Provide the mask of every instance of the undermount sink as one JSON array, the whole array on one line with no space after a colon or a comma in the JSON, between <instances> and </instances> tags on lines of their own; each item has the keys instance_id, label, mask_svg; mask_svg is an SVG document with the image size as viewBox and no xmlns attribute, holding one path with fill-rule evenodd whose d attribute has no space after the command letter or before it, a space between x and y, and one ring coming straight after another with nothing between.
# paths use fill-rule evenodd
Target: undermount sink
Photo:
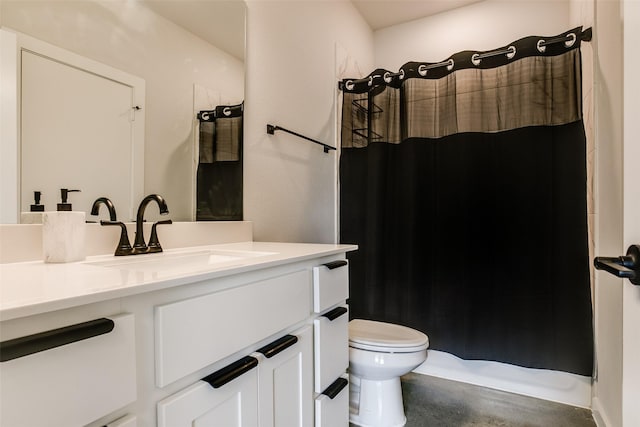
<instances>
[{"instance_id":1,"label":"undermount sink","mask_svg":"<svg viewBox=\"0 0 640 427\"><path fill-rule=\"evenodd\" d=\"M96 261L89 261L84 264L105 267L128 271L162 273L173 273L208 270L213 268L239 265L250 259L276 254L272 252L245 251L235 250L214 250L203 249L203 250L171 252L165 252L154 254L119 257Z\"/></svg>"}]
</instances>

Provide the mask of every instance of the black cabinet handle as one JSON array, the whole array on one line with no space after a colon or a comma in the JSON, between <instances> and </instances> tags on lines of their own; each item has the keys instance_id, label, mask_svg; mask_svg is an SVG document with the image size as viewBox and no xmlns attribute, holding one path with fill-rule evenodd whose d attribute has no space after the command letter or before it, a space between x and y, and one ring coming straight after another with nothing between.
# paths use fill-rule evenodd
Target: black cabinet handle
<instances>
[{"instance_id":1,"label":"black cabinet handle","mask_svg":"<svg viewBox=\"0 0 640 427\"><path fill-rule=\"evenodd\" d=\"M348 380L344 378L340 377L329 386L322 394L327 395L330 399L334 399L348 384Z\"/></svg>"},{"instance_id":2,"label":"black cabinet handle","mask_svg":"<svg viewBox=\"0 0 640 427\"><path fill-rule=\"evenodd\" d=\"M620 278L626 278L630 280L633 285L640 285L640 245L631 245L627 250L626 256L612 257L596 257L594 260L595 269L604 270Z\"/></svg>"},{"instance_id":3,"label":"black cabinet handle","mask_svg":"<svg viewBox=\"0 0 640 427\"><path fill-rule=\"evenodd\" d=\"M76 342L111 332L115 325L112 319L101 318L94 320L85 322L18 338L0 342L0 362L5 362L11 360Z\"/></svg>"},{"instance_id":4,"label":"black cabinet handle","mask_svg":"<svg viewBox=\"0 0 640 427\"><path fill-rule=\"evenodd\" d=\"M258 365L258 361L255 357L247 356L209 375L201 379L209 384L214 388L218 388L224 385L238 377L254 368Z\"/></svg>"},{"instance_id":5,"label":"black cabinet handle","mask_svg":"<svg viewBox=\"0 0 640 427\"><path fill-rule=\"evenodd\" d=\"M345 260L336 260L338 261L334 261L322 264L324 266L331 270L348 265L348 262Z\"/></svg>"},{"instance_id":6,"label":"black cabinet handle","mask_svg":"<svg viewBox=\"0 0 640 427\"><path fill-rule=\"evenodd\" d=\"M349 311L346 307L338 307L322 315L324 317L325 317L331 321L332 321L343 315Z\"/></svg>"},{"instance_id":7,"label":"black cabinet handle","mask_svg":"<svg viewBox=\"0 0 640 427\"><path fill-rule=\"evenodd\" d=\"M293 345L298 341L298 337L291 335L286 335L273 342L257 350L257 352L262 353L265 357L270 358L278 354Z\"/></svg>"}]
</instances>

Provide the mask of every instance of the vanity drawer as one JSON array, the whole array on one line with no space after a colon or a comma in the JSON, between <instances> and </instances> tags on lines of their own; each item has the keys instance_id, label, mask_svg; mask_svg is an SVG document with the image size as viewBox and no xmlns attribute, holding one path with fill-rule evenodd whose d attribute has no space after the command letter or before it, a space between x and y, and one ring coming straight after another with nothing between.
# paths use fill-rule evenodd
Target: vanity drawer
<instances>
[{"instance_id":1,"label":"vanity drawer","mask_svg":"<svg viewBox=\"0 0 640 427\"><path fill-rule=\"evenodd\" d=\"M157 403L157 427L185 427L228 426L249 427L258 425L258 387L257 360L252 357L247 357L206 377L187 388ZM234 372L230 377L229 372Z\"/></svg>"},{"instance_id":2,"label":"vanity drawer","mask_svg":"<svg viewBox=\"0 0 640 427\"><path fill-rule=\"evenodd\" d=\"M336 304L344 303L348 298L349 294L348 271L348 260L337 260L313 268L314 300L314 312L320 313Z\"/></svg>"},{"instance_id":3,"label":"vanity drawer","mask_svg":"<svg viewBox=\"0 0 640 427\"><path fill-rule=\"evenodd\" d=\"M345 306L340 306L314 319L314 340L315 350L314 354L315 384L314 388L315 392L320 393L330 386L332 382L346 371L349 363L348 330L348 308Z\"/></svg>"},{"instance_id":4,"label":"vanity drawer","mask_svg":"<svg viewBox=\"0 0 640 427\"><path fill-rule=\"evenodd\" d=\"M316 398L315 403L315 427L348 427L349 423L349 391L347 375L345 374L332 383L325 391Z\"/></svg>"},{"instance_id":5,"label":"vanity drawer","mask_svg":"<svg viewBox=\"0 0 640 427\"><path fill-rule=\"evenodd\" d=\"M186 300L161 306L155 307L156 365L156 385L162 387L234 353L277 332L308 318L311 312L311 278L308 269Z\"/></svg>"},{"instance_id":6,"label":"vanity drawer","mask_svg":"<svg viewBox=\"0 0 640 427\"><path fill-rule=\"evenodd\" d=\"M0 362L0 426L74 426L85 425L118 409L136 400L136 368L134 314L124 314L82 323L3 342L2 359L12 359Z\"/></svg>"}]
</instances>

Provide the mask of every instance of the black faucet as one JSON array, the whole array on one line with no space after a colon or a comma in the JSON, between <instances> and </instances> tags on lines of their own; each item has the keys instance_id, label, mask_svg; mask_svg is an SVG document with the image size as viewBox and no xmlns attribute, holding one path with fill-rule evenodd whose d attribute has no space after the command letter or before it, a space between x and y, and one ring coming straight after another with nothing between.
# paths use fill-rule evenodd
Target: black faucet
<instances>
[{"instance_id":1,"label":"black faucet","mask_svg":"<svg viewBox=\"0 0 640 427\"><path fill-rule=\"evenodd\" d=\"M169 213L169 211L165 201L160 195L152 194L145 197L141 202L138 208L136 219L136 233L133 248L133 254L151 253L156 252L161 252L162 248L157 240L157 235L153 246L147 246L145 242L143 231L144 213L147 206L151 201L155 201L158 205L160 214L165 215ZM170 224L171 220L166 221L162 221L156 224ZM153 229L155 232L155 223Z\"/></svg>"},{"instance_id":2,"label":"black faucet","mask_svg":"<svg viewBox=\"0 0 640 427\"><path fill-rule=\"evenodd\" d=\"M105 197L100 197L94 201L90 214L96 216L99 212L99 208L100 204L104 204L107 208L109 212L110 221L113 222L117 221L117 219L115 207L111 200Z\"/></svg>"}]
</instances>

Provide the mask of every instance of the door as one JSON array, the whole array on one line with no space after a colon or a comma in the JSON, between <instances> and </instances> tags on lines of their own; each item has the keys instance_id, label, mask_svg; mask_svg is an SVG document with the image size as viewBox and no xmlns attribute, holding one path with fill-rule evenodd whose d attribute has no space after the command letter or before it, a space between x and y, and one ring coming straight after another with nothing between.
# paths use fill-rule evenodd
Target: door
<instances>
[{"instance_id":1,"label":"door","mask_svg":"<svg viewBox=\"0 0 640 427\"><path fill-rule=\"evenodd\" d=\"M640 92L640 58L637 50L640 43L640 1L623 1L624 37L624 176L623 186L624 190L624 220L623 224L625 249L632 244L640 244ZM640 426L640 355L640 286L635 286L625 279L622 284L623 288L623 400L622 404L623 418L623 427L631 427Z\"/></svg>"},{"instance_id":2,"label":"door","mask_svg":"<svg viewBox=\"0 0 640 427\"><path fill-rule=\"evenodd\" d=\"M159 402L157 406L158 427L253 427L258 425L258 384L257 369L251 369L232 380L216 388L204 380L199 381L191 386Z\"/></svg>"},{"instance_id":3,"label":"door","mask_svg":"<svg viewBox=\"0 0 640 427\"><path fill-rule=\"evenodd\" d=\"M305 427L313 425L313 338L311 325L285 336L271 344L259 350L260 356L259 371L259 418L261 427Z\"/></svg>"}]
</instances>

